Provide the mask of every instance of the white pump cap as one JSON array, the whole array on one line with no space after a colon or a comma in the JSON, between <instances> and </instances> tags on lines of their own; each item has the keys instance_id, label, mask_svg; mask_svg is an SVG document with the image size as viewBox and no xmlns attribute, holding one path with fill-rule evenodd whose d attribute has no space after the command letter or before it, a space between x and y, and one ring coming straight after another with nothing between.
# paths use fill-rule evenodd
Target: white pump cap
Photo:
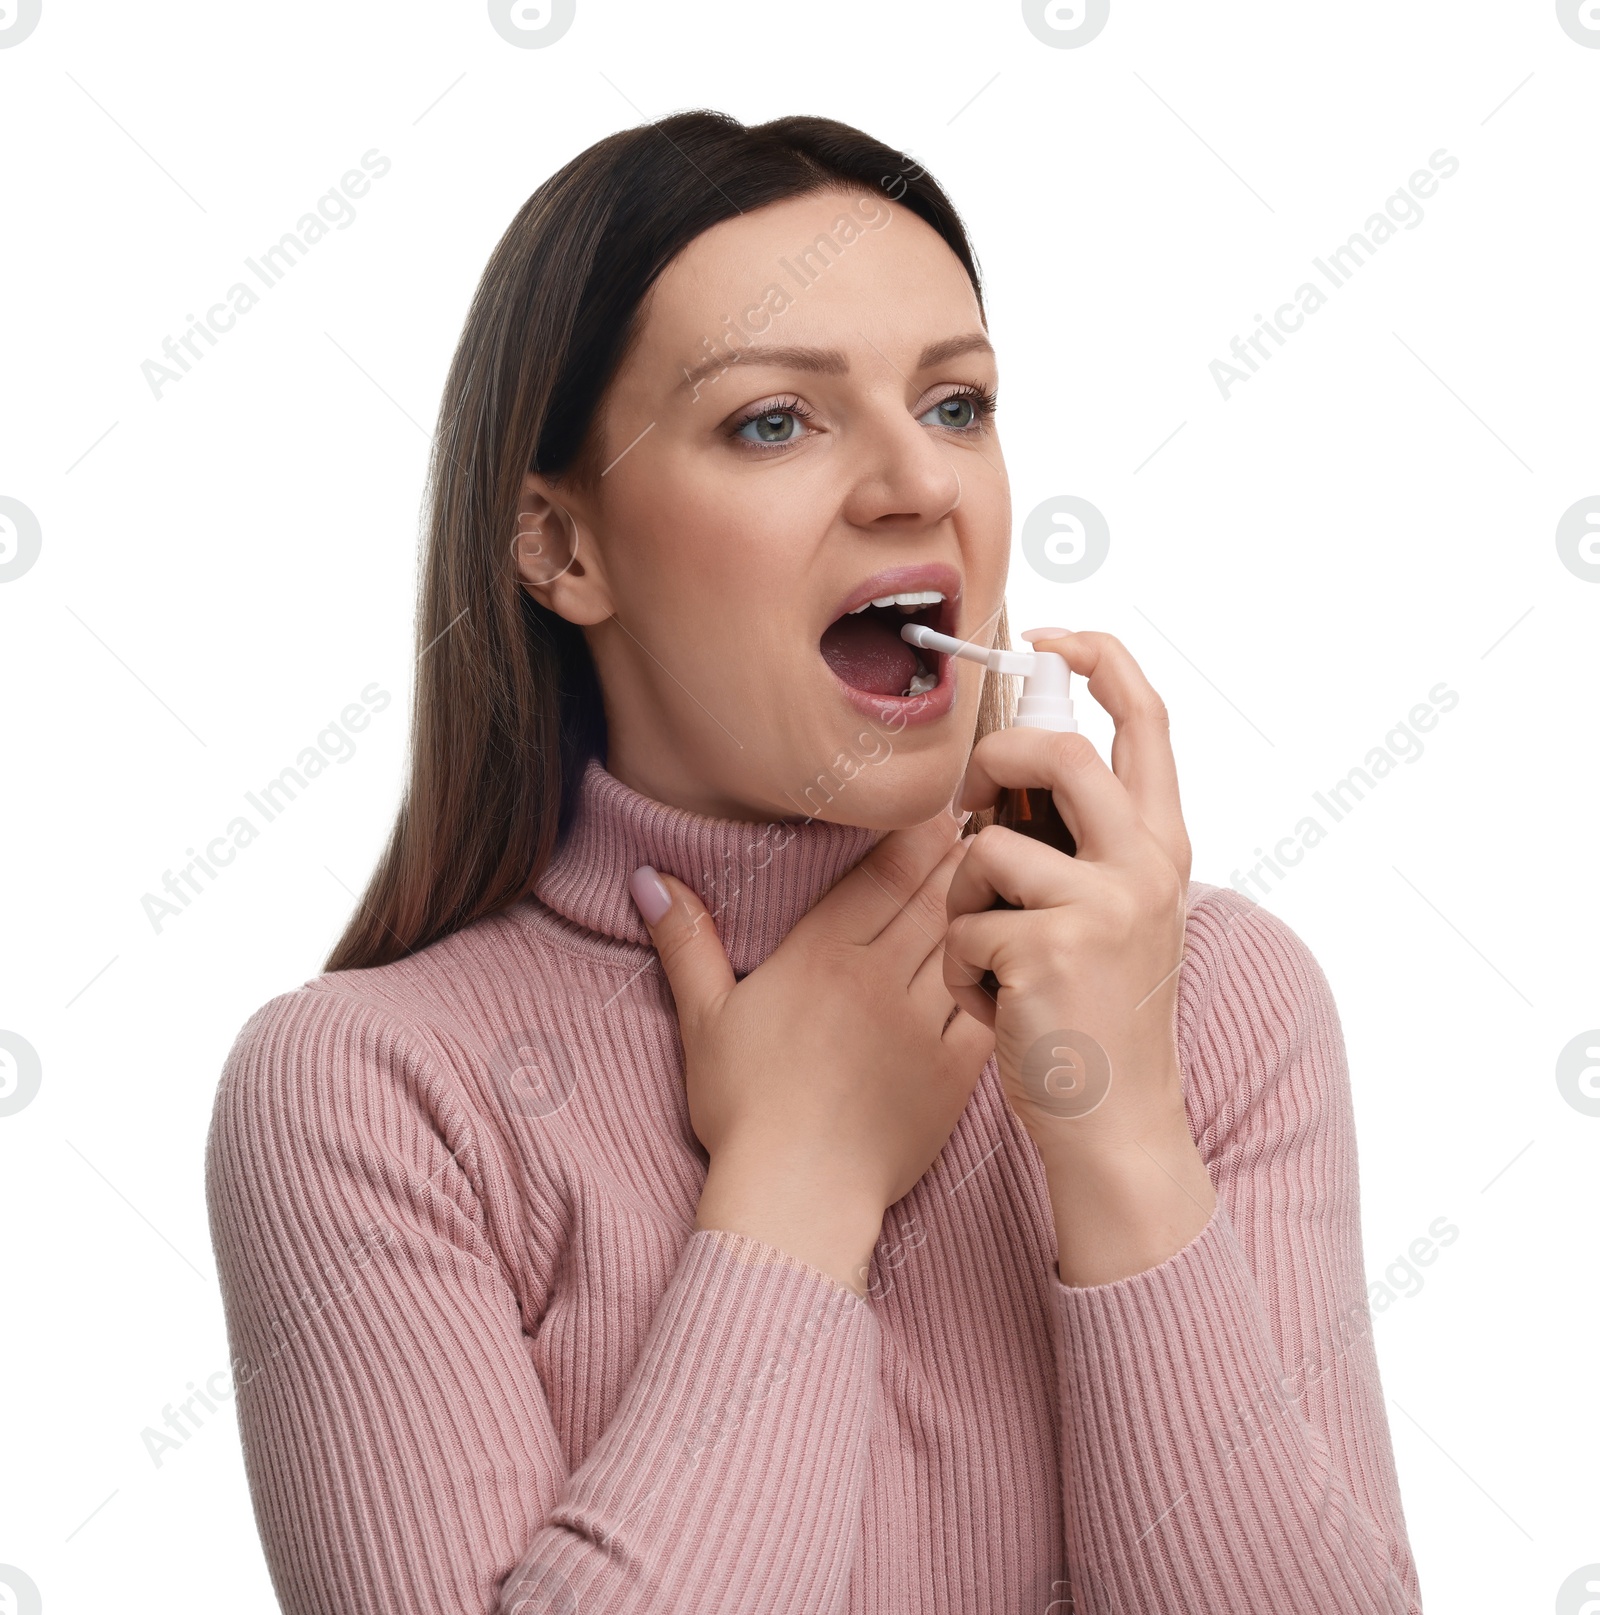
<instances>
[{"instance_id":1,"label":"white pump cap","mask_svg":"<svg viewBox=\"0 0 1600 1615\"><path fill-rule=\"evenodd\" d=\"M1014 722L1014 727L1036 727L1058 732L1078 731L1071 694L1071 667L1060 653L1045 651L1017 652L989 648L943 635L921 625L905 625L900 636L909 644L978 662L996 672L1020 675L1025 678ZM1026 630L1021 637L1028 639L1059 636L1065 630L1047 628Z\"/></svg>"},{"instance_id":2,"label":"white pump cap","mask_svg":"<svg viewBox=\"0 0 1600 1615\"><path fill-rule=\"evenodd\" d=\"M1029 655L1034 668L1025 676L1013 727L1035 727L1058 732L1074 732L1078 730L1071 693L1071 668L1063 656L1056 652L1036 651ZM1053 637L1058 631L1051 629L1030 629L1021 636L1031 642L1036 637Z\"/></svg>"}]
</instances>

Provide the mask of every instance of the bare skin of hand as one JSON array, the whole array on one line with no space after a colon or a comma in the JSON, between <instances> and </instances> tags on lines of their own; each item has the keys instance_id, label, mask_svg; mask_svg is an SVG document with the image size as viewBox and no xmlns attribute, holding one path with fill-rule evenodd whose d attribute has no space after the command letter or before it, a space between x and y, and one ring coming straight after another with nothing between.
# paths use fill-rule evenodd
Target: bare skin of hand
<instances>
[{"instance_id":1,"label":"bare skin of hand","mask_svg":"<svg viewBox=\"0 0 1600 1615\"><path fill-rule=\"evenodd\" d=\"M659 876L673 901L650 929L678 1008L690 1121L711 1159L695 1226L744 1232L793 1253L861 1294L885 1209L912 1188L943 1149L994 1046L990 1028L955 1006L945 982L943 956L948 888L965 852L957 819L945 812L920 825L890 833L811 910L757 969L737 983L710 917L695 892L670 876Z\"/></svg>"},{"instance_id":2,"label":"bare skin of hand","mask_svg":"<svg viewBox=\"0 0 1600 1615\"><path fill-rule=\"evenodd\" d=\"M1191 857L1164 705L1127 649L1110 634L1080 632L1033 640L1035 650L1063 654L1116 724L1110 768L1084 735L1013 727L986 735L972 751L962 803L969 810L991 807L1001 787L1048 787L1079 849L1072 857L1004 827L989 826L974 836L948 890L945 978L957 1003L994 1030L999 1068L1009 1102L1041 1152L1057 1230L1059 1277L1069 1287L1101 1284L1132 1276L1169 1258L1202 1231L1216 1206L1214 1188L1187 1125L1174 1023ZM1001 984L993 998L979 985L987 969ZM991 909L998 896L1017 908Z\"/></svg>"}]
</instances>

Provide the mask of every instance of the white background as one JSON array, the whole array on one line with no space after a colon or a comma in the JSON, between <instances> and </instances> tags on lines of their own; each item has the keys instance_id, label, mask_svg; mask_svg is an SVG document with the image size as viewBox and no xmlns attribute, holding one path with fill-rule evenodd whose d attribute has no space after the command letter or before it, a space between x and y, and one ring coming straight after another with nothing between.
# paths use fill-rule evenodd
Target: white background
<instances>
[{"instance_id":1,"label":"white background","mask_svg":"<svg viewBox=\"0 0 1600 1615\"><path fill-rule=\"evenodd\" d=\"M1600 1560L1593 1227L1600 1120L1562 1097L1556 1056L1600 1020L1594 929L1596 579L1562 565L1554 537L1563 511L1600 491L1596 397L1600 56L1563 32L1552 3L1126 5L1081 49L1040 44L1013 3L739 5L580 0L574 27L546 50L507 45L477 5L45 5L35 33L0 56L0 143L6 175L0 488L39 519L39 561L0 589L7 770L0 1024L39 1051L42 1088L0 1127L5 1246L0 1557L37 1581L47 1610L271 1611L230 1405L156 1466L140 1434L229 1360L202 1196L202 1153L216 1079L233 1036L257 1005L317 973L390 827L403 765L421 476L442 378L485 257L526 195L573 154L623 125L705 104L752 122L795 111L840 117L915 155L952 194L984 268L1017 520L1060 493L1092 500L1110 523L1110 557L1088 581L1063 587L1014 562L1011 622L1102 628L1124 638L1169 703L1198 878L1224 884L1285 835L1443 680L1460 701L1263 899L1306 939L1332 981L1357 1099L1367 1268L1376 1283L1441 1216L1460 1231L1374 1321L1410 1532L1430 1612L1548 1611L1574 1570ZM159 934L140 904L374 681L395 698L338 763ZM374 147L393 161L356 210L158 401L139 370ZM1460 171L1228 401L1207 370L1442 148ZM1090 736L1108 744L1107 720L1079 693Z\"/></svg>"}]
</instances>

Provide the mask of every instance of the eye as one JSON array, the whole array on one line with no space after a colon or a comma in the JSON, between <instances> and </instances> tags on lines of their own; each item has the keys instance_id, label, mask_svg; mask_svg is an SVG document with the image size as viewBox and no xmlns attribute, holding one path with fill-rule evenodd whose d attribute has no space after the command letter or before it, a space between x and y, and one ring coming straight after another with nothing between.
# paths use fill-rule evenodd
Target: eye
<instances>
[{"instance_id":1,"label":"eye","mask_svg":"<svg viewBox=\"0 0 1600 1615\"><path fill-rule=\"evenodd\" d=\"M928 423L960 431L971 431L980 428L994 416L997 406L997 388L966 386L946 396L919 418Z\"/></svg>"},{"instance_id":2,"label":"eye","mask_svg":"<svg viewBox=\"0 0 1600 1615\"><path fill-rule=\"evenodd\" d=\"M747 413L737 422L731 436L748 443L781 446L799 439L798 423L811 416L799 398L787 397L763 402Z\"/></svg>"}]
</instances>

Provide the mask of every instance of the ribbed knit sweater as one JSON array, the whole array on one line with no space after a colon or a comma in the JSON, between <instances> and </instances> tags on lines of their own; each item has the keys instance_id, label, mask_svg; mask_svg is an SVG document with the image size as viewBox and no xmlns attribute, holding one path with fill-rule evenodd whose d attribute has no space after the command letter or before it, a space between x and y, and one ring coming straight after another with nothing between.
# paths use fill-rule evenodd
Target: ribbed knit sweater
<instances>
[{"instance_id":1,"label":"ribbed knit sweater","mask_svg":"<svg viewBox=\"0 0 1600 1615\"><path fill-rule=\"evenodd\" d=\"M706 818L651 801L590 762L575 820L531 896L392 965L322 975L271 1000L245 1024L225 1064L207 1148L207 1188L249 1484L274 1587L289 1615L621 1615L632 1611L848 1613L852 1615L1415 1615L1420 1609L1371 1335L1359 1229L1357 1162L1343 1035L1323 971L1290 927L1233 890L1191 881L1176 1017L1188 1119L1218 1196L1204 1231L1157 1267L1102 1286L1062 1285L1044 1169L989 1063L941 1155L908 1195L887 1210L863 1299L824 1272L754 1237L692 1226L709 1159L690 1127L673 997L626 885L639 864L670 872L701 891L737 974L753 971L879 833L820 821L764 826Z\"/></svg>"}]
</instances>

